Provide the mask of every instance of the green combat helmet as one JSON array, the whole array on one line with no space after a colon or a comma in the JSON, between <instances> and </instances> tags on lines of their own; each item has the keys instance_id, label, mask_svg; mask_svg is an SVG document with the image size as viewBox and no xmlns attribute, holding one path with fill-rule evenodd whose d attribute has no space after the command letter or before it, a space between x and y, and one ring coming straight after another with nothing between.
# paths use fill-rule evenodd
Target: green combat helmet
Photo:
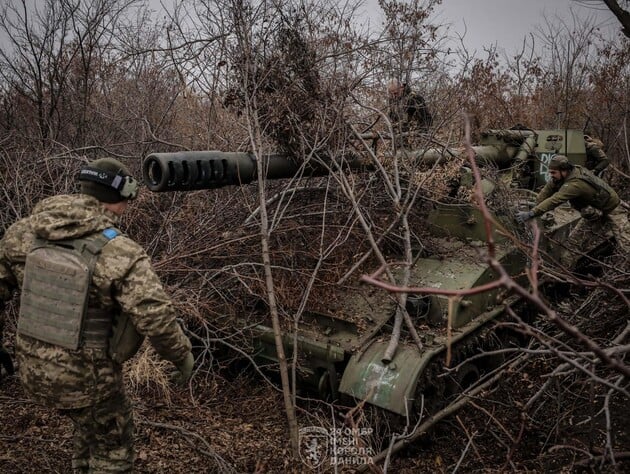
<instances>
[{"instance_id":1,"label":"green combat helmet","mask_svg":"<svg viewBox=\"0 0 630 474\"><path fill-rule=\"evenodd\" d=\"M129 171L122 163L112 158L101 158L91 162L80 170L78 178L81 188L82 193L96 197L99 201L107 203L116 203L124 200L135 199L138 193L138 184Z\"/></svg>"}]
</instances>

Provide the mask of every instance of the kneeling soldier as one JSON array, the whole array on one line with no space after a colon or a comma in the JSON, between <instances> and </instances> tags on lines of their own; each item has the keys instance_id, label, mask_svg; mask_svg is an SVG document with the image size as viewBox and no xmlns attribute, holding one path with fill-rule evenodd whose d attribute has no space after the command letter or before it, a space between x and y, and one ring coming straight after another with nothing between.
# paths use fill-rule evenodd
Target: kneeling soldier
<instances>
[{"instance_id":1,"label":"kneeling soldier","mask_svg":"<svg viewBox=\"0 0 630 474\"><path fill-rule=\"evenodd\" d=\"M582 218L571 232L567 244L567 249L561 254L561 263L572 269L586 244L593 240L589 238L598 233L604 228L609 228L616 239L619 247L626 257L630 253L630 225L626 214L622 208L620 199L615 191L604 181L583 167L570 163L565 155L555 155L549 163L549 172L551 179L539 193L536 200L537 204L532 210L518 212L516 218L522 222L552 210L566 202L570 202L571 206L581 212Z\"/></svg>"}]
</instances>

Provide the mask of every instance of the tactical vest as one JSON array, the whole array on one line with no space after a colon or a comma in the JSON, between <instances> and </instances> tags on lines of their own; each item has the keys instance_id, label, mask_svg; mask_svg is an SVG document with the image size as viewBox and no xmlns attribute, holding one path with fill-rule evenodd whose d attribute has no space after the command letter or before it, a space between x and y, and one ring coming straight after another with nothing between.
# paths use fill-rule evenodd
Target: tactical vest
<instances>
[{"instance_id":1,"label":"tactical vest","mask_svg":"<svg viewBox=\"0 0 630 474\"><path fill-rule=\"evenodd\" d=\"M590 205L605 212L609 212L616 208L620 201L620 200L616 192L603 180L580 166L575 166L575 168L579 170L580 174L574 177L583 181L593 187L596 193L594 198Z\"/></svg>"},{"instance_id":2,"label":"tactical vest","mask_svg":"<svg viewBox=\"0 0 630 474\"><path fill-rule=\"evenodd\" d=\"M107 349L112 329L112 312L88 306L89 290L95 265L103 247L120 233L117 229L110 228L103 231L84 238L59 241L52 241L37 239L26 258L17 333L68 349L75 350L81 347Z\"/></svg>"}]
</instances>

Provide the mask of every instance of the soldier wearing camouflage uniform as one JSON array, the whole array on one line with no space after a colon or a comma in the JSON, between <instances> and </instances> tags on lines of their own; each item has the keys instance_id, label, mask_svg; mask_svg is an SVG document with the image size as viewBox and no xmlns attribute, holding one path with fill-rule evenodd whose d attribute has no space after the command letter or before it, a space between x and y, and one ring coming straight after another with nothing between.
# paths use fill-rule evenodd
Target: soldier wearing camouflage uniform
<instances>
[{"instance_id":1,"label":"soldier wearing camouflage uniform","mask_svg":"<svg viewBox=\"0 0 630 474\"><path fill-rule=\"evenodd\" d=\"M585 167L595 175L601 177L604 171L609 165L610 161L603 150L604 146L601 140L592 137L588 135L584 135L586 151L586 160Z\"/></svg>"},{"instance_id":2,"label":"soldier wearing camouflage uniform","mask_svg":"<svg viewBox=\"0 0 630 474\"><path fill-rule=\"evenodd\" d=\"M521 211L517 213L517 220L522 222L550 211L567 201L582 214L582 218L571 232L568 239L565 252L561 255L561 262L569 268L573 268L584 249L590 244L597 241L603 231L609 231L616 239L618 246L625 256L630 255L630 225L626 214L621 205L621 201L617 194L606 182L599 178L583 167L570 163L565 155L555 155L549 163L549 171L551 179L539 193L536 200L537 204L531 211Z\"/></svg>"},{"instance_id":3,"label":"soldier wearing camouflage uniform","mask_svg":"<svg viewBox=\"0 0 630 474\"><path fill-rule=\"evenodd\" d=\"M9 228L0 243L0 300L8 300L13 290L21 290L21 306L16 339L16 354L18 370L24 389L31 398L70 417L75 428L72 466L75 472L131 472L133 467L133 423L131 406L123 387L122 363L136 351L143 337L147 337L159 355L178 367L182 382L191 376L193 365L191 344L176 321L173 307L150 263L149 257L141 247L116 229L119 217L137 194L137 185L125 167L116 160L105 158L92 162L80 172L81 194L54 196L38 203L30 216L19 221ZM76 348L67 348L72 321L65 321L75 309L67 304L72 296L54 290L60 283L49 278L50 268L56 268L53 260L29 267L38 246L58 253L55 247L78 242L95 250L91 273L85 288L86 305ZM121 349L110 335L120 333L123 322L130 323L124 334L132 334L133 348ZM37 280L45 274L52 291L32 295L28 288L42 284ZM32 321L41 321L48 329L43 330ZM60 343L46 342L57 337Z\"/></svg>"}]
</instances>

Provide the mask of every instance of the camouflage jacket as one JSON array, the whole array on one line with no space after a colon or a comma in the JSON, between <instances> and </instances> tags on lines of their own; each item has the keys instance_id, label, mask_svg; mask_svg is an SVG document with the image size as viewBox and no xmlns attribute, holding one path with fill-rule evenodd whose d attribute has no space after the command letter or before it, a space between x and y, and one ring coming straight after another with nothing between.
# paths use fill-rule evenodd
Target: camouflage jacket
<instances>
[{"instance_id":1,"label":"camouflage jacket","mask_svg":"<svg viewBox=\"0 0 630 474\"><path fill-rule=\"evenodd\" d=\"M620 200L616 192L606 183L581 166L575 166L572 172L562 181L558 183L549 180L537 197L537 204L532 210L534 217L554 209L567 201L576 209L581 210L589 205L607 214L619 205Z\"/></svg>"},{"instance_id":2,"label":"camouflage jacket","mask_svg":"<svg viewBox=\"0 0 630 474\"><path fill-rule=\"evenodd\" d=\"M599 174L610 165L610 161L605 153L599 144L594 141L588 141L588 139L585 143L586 149L586 161L585 165L587 169L591 170L595 175L601 175Z\"/></svg>"},{"instance_id":3,"label":"camouflage jacket","mask_svg":"<svg viewBox=\"0 0 630 474\"><path fill-rule=\"evenodd\" d=\"M90 305L110 311L113 317L120 313L127 314L139 333L146 336L160 356L176 364L183 362L192 347L176 320L172 304L156 274L145 251L127 236L120 235L107 243L103 248L95 266L89 293ZM84 348L70 350L28 337L18 335L16 339L16 352L21 380L27 393L38 402L58 408L78 408L88 406L107 398L122 387L122 366L109 358L107 349ZM37 204L32 215L17 222L9 228L0 243L0 300L7 300L13 291L22 287L25 259L36 236L49 240L73 239L92 234L116 225L117 217L108 211L93 197L79 194L54 196Z\"/></svg>"}]
</instances>

